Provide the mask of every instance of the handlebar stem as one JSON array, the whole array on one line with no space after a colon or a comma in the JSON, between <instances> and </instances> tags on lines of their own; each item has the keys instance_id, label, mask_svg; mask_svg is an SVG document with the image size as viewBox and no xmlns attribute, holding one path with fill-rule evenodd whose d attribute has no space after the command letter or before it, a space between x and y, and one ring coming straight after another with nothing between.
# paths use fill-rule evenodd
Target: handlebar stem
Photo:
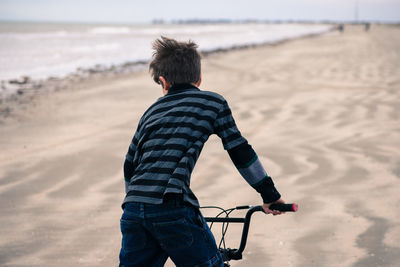
<instances>
[{"instance_id":1,"label":"handlebar stem","mask_svg":"<svg viewBox=\"0 0 400 267\"><path fill-rule=\"evenodd\" d=\"M249 209L246 214L243 228L241 240L240 245L238 249L232 251L231 255L232 259L235 259L235 257L240 257L239 260L242 256L242 252L244 251L247 241L248 232L250 224L251 217L254 212L260 211L264 212L262 206L254 206Z\"/></svg>"}]
</instances>

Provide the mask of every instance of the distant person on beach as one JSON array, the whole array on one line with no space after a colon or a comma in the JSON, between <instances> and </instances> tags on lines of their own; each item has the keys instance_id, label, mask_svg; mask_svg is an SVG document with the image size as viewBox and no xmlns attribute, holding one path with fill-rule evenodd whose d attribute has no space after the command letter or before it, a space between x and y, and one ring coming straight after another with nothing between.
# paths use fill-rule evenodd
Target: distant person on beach
<instances>
[{"instance_id":1,"label":"distant person on beach","mask_svg":"<svg viewBox=\"0 0 400 267\"><path fill-rule=\"evenodd\" d=\"M120 267L137 266L163 266L169 257L178 266L200 266L219 267L223 266L222 257L218 250L213 236L199 209L199 202L190 188L190 177L196 162L205 143L211 134L217 134L221 139L224 148L243 177L262 197L264 210L268 214L279 215L280 211L268 209L272 203L284 203L271 178L264 169L255 152L238 130L227 102L221 95L199 89L201 82L201 57L194 42L180 42L162 36L153 43L154 54L150 66L150 71L155 82L161 85L163 96L147 109L141 118L129 147L124 164L124 171L126 195L122 205L124 211L121 219L122 247L120 253ZM219 177L208 177L213 180Z\"/></svg>"},{"instance_id":2,"label":"distant person on beach","mask_svg":"<svg viewBox=\"0 0 400 267\"><path fill-rule=\"evenodd\" d=\"M370 29L370 23L365 23L365 30L367 33Z\"/></svg>"}]
</instances>

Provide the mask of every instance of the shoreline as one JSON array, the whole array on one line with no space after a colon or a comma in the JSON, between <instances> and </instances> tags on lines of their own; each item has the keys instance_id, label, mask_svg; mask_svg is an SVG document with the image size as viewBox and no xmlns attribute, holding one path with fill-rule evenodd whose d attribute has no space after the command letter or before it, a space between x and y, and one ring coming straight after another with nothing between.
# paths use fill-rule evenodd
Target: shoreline
<instances>
[{"instance_id":1,"label":"shoreline","mask_svg":"<svg viewBox=\"0 0 400 267\"><path fill-rule=\"evenodd\" d=\"M120 64L108 66L97 64L89 68L77 68L76 71L63 76L53 76L43 79L33 79L28 76L22 76L17 79L2 80L0 84L0 123L5 119L11 116L16 105L25 105L34 100L39 94L45 94L62 90L67 90L81 83L84 83L101 78L101 76L112 77L117 79L126 75L133 74L140 71L144 71L147 68L149 61L137 60L139 61L130 61ZM291 41L309 38L340 30L338 25L332 25L327 30L323 32L306 34L294 37L284 38L274 41L255 44L236 45L226 48L217 48L209 50L199 50L204 58L218 54L239 50L252 49L265 46L277 46Z\"/></svg>"}]
</instances>

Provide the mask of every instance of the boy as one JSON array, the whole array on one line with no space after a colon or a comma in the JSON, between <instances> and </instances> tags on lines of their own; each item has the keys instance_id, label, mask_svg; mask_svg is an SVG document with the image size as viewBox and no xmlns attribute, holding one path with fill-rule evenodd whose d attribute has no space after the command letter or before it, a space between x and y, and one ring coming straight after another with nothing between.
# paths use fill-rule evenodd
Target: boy
<instances>
[{"instance_id":1,"label":"boy","mask_svg":"<svg viewBox=\"0 0 400 267\"><path fill-rule=\"evenodd\" d=\"M190 188L190 176L204 144L210 135L215 133L221 138L224 148L239 171L246 181L262 195L264 211L278 216L281 212L268 209L271 203L284 203L272 180L265 171L252 148L238 130L226 100L218 94L198 89L201 83L201 69L200 56L196 44L190 41L186 43L163 37L153 43L154 55L149 67L154 81L162 86L163 97L159 98L142 116L129 148L124 165L126 196L123 203L124 212L121 219L122 245L120 253L120 266L163 266L169 256L177 266L223 266L223 262L212 234L200 212L198 200Z\"/></svg>"}]
</instances>

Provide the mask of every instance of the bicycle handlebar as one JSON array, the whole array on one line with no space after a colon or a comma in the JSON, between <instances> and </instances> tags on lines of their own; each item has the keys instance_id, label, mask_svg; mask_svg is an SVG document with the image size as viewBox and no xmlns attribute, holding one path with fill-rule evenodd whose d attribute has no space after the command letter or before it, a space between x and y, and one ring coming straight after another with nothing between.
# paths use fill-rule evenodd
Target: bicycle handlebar
<instances>
[{"instance_id":1,"label":"bicycle handlebar","mask_svg":"<svg viewBox=\"0 0 400 267\"><path fill-rule=\"evenodd\" d=\"M232 259L237 260L242 259L242 253L244 250L246 245L249 227L252 214L259 211L264 212L263 206L252 206L254 207L246 206L239 206L233 209L248 209L248 210L244 218L214 217L205 217L205 220L208 222L236 223L244 223L242 233L239 249L220 249L223 256L224 261L228 261ZM272 204L269 208L272 210L278 210L284 212L295 212L298 210L298 206L296 203L286 204L276 203L278 204Z\"/></svg>"},{"instance_id":2,"label":"bicycle handlebar","mask_svg":"<svg viewBox=\"0 0 400 267\"><path fill-rule=\"evenodd\" d=\"M284 212L296 212L298 209L298 204L294 203L288 204L277 203L275 204L270 205L269 209L272 210L278 210Z\"/></svg>"}]
</instances>

